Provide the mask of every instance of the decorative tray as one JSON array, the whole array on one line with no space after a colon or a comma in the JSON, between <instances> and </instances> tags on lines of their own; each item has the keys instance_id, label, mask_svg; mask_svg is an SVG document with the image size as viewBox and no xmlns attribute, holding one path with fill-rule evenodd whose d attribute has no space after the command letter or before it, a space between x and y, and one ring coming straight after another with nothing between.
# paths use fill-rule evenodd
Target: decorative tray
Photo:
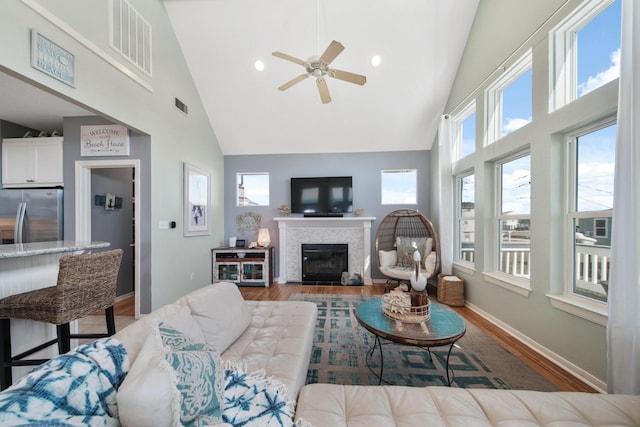
<instances>
[{"instance_id":1,"label":"decorative tray","mask_svg":"<svg viewBox=\"0 0 640 427\"><path fill-rule=\"evenodd\" d=\"M430 319L430 302L428 299L426 305L412 306L410 294L406 292L402 292L392 291L382 296L382 310L385 315L390 318L396 320L409 323L420 323Z\"/></svg>"}]
</instances>

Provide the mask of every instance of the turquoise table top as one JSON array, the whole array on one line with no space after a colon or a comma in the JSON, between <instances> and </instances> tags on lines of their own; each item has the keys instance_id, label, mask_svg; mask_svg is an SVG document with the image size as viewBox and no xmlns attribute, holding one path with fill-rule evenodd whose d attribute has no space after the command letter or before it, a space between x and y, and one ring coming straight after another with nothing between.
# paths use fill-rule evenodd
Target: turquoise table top
<instances>
[{"instance_id":1,"label":"turquoise table top","mask_svg":"<svg viewBox=\"0 0 640 427\"><path fill-rule=\"evenodd\" d=\"M429 320L419 323L409 323L392 319L382 312L382 299L376 298L361 303L356 309L356 318L363 327L374 334L388 340L404 344L428 347L435 347L450 344L461 338L466 332L464 320L456 312L441 304L431 301L430 308L431 312Z\"/></svg>"}]
</instances>

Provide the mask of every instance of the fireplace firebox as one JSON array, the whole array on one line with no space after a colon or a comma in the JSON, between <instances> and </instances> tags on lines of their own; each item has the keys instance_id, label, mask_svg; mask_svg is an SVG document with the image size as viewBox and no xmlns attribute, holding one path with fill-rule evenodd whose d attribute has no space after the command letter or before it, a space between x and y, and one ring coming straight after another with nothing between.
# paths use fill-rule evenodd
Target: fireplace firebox
<instances>
[{"instance_id":1,"label":"fireplace firebox","mask_svg":"<svg viewBox=\"0 0 640 427\"><path fill-rule=\"evenodd\" d=\"M343 272L348 272L348 244L302 244L302 283L331 283L340 284L341 278Z\"/></svg>"}]
</instances>

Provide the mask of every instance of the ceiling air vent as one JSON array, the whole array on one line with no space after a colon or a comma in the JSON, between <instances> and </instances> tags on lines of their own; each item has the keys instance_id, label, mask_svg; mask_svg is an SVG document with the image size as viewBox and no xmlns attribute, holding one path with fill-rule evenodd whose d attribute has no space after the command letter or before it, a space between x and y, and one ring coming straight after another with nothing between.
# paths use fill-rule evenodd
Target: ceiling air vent
<instances>
[{"instance_id":1,"label":"ceiling air vent","mask_svg":"<svg viewBox=\"0 0 640 427\"><path fill-rule=\"evenodd\" d=\"M175 98L175 106L184 113L188 115L188 106L183 102L177 98Z\"/></svg>"}]
</instances>

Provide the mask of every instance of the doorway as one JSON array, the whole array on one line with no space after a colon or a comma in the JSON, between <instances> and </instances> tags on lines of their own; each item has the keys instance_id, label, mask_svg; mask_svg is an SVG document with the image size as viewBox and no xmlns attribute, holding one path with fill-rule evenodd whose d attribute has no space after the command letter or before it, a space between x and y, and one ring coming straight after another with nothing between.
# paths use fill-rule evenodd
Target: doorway
<instances>
[{"instance_id":1,"label":"doorway","mask_svg":"<svg viewBox=\"0 0 640 427\"><path fill-rule=\"evenodd\" d=\"M135 199L140 199L140 159L126 159L124 160L92 160L75 162L75 178L76 182L75 207L75 232L76 240L83 241L92 241L92 206L96 203L92 198L92 171L99 169L126 169L132 173L132 189ZM133 235L132 239L133 257L133 288L134 296L135 318L138 319L140 315L140 227L138 226L140 217L140 203L133 203Z\"/></svg>"}]
</instances>

